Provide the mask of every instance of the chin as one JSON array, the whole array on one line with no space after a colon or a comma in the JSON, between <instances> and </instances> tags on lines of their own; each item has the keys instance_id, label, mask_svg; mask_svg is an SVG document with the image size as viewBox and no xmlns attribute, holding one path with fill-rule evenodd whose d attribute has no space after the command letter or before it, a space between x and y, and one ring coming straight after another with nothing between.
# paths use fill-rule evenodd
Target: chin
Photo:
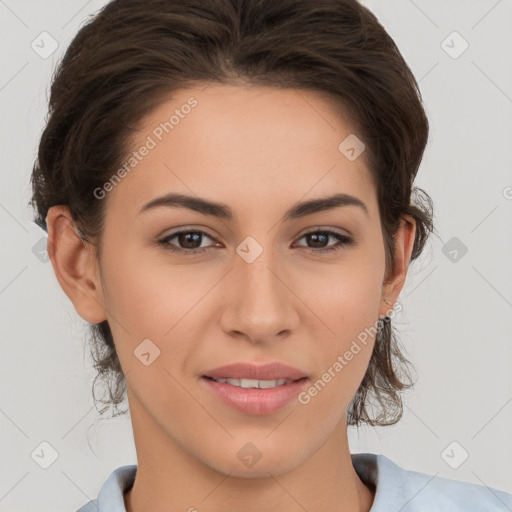
<instances>
[{"instance_id":1,"label":"chin","mask_svg":"<svg viewBox=\"0 0 512 512\"><path fill-rule=\"evenodd\" d=\"M260 442L253 437L254 442L246 441L252 437L248 436L242 442L234 441L229 443L233 446L222 450L222 454L214 454L207 459L203 459L203 463L218 472L238 478L266 478L288 473L303 462L298 458L299 450L290 446L290 450L283 449L283 444L279 445L274 444L263 438ZM268 437L268 430L263 434Z\"/></svg>"}]
</instances>

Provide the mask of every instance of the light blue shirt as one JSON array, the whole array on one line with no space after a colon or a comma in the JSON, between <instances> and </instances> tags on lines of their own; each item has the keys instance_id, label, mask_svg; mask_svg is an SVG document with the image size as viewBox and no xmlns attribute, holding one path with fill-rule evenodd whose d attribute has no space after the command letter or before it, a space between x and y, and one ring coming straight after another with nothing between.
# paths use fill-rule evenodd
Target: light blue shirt
<instances>
[{"instance_id":1,"label":"light blue shirt","mask_svg":"<svg viewBox=\"0 0 512 512\"><path fill-rule=\"evenodd\" d=\"M484 486L440 477L404 469L381 454L361 453L352 455L353 466L363 482L375 485L376 493L370 512L512 512L512 494ZM103 485L96 500L92 500L76 512L126 512L123 495L134 483L137 465L128 465L120 467L113 471Z\"/></svg>"}]
</instances>

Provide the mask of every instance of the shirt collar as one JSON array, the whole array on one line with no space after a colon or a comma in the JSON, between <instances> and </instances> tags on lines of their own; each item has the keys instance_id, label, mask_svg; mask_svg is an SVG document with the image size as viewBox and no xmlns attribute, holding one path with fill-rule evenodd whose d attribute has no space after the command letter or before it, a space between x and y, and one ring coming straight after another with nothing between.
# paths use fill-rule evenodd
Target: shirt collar
<instances>
[{"instance_id":1,"label":"shirt collar","mask_svg":"<svg viewBox=\"0 0 512 512\"><path fill-rule=\"evenodd\" d=\"M130 489L134 482L138 465L126 465L118 468L113 471L104 483L94 504L94 507L90 507L93 501L81 508L78 512L86 512L93 511L106 512L126 512L124 501L124 493ZM368 453L360 453L356 454L351 454L353 466L360 479L366 484L376 487L376 493L371 511L376 510L382 493L383 481L386 477L385 472L379 471L379 467L382 469L388 461L383 455L379 455Z\"/></svg>"}]
</instances>

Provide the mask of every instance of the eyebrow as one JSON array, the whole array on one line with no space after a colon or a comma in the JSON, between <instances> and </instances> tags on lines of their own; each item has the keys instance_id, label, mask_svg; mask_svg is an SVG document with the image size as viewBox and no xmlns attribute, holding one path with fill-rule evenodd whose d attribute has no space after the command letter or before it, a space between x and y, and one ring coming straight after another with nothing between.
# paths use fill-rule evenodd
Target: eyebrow
<instances>
[{"instance_id":1,"label":"eyebrow","mask_svg":"<svg viewBox=\"0 0 512 512\"><path fill-rule=\"evenodd\" d=\"M175 193L170 193L163 196L155 198L146 204L140 209L139 214L158 207L182 207L197 211L202 214L230 220L234 217L232 210L225 204L212 201L201 198ZM364 202L354 196L342 193L330 196L297 203L290 208L285 214L282 219L283 221L296 219L319 212L333 209L338 207L353 206L359 207L368 217L369 213Z\"/></svg>"}]
</instances>

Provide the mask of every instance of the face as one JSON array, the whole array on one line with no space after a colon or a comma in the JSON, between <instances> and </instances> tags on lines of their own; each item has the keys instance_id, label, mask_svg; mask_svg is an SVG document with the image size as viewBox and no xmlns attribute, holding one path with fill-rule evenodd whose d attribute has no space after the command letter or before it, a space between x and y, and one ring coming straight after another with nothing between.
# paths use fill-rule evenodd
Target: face
<instances>
[{"instance_id":1,"label":"face","mask_svg":"<svg viewBox=\"0 0 512 512\"><path fill-rule=\"evenodd\" d=\"M104 317L109 321L127 384L132 420L175 450L182 450L210 468L234 475L260 475L289 471L313 455L333 435L346 428L346 410L364 376L374 343L373 330L380 315L389 309L382 298L395 302L399 289L388 295L384 289L385 256L375 187L366 164L364 152L353 161L337 148L353 131L319 93L274 88L213 85L180 91L150 114L132 142L137 156L116 183L105 186L107 206L97 287ZM294 367L305 380L282 386L289 390L245 390L227 383L215 384L204 376L221 366L238 362L256 365L279 362ZM329 208L297 208L297 204L339 195L353 196L350 204L332 202ZM181 194L196 200L192 208L171 202L144 206L167 194ZM262 453L262 458L253 468L241 463L240 449ZM199 199L220 204L222 208L197 207Z\"/></svg>"}]
</instances>

